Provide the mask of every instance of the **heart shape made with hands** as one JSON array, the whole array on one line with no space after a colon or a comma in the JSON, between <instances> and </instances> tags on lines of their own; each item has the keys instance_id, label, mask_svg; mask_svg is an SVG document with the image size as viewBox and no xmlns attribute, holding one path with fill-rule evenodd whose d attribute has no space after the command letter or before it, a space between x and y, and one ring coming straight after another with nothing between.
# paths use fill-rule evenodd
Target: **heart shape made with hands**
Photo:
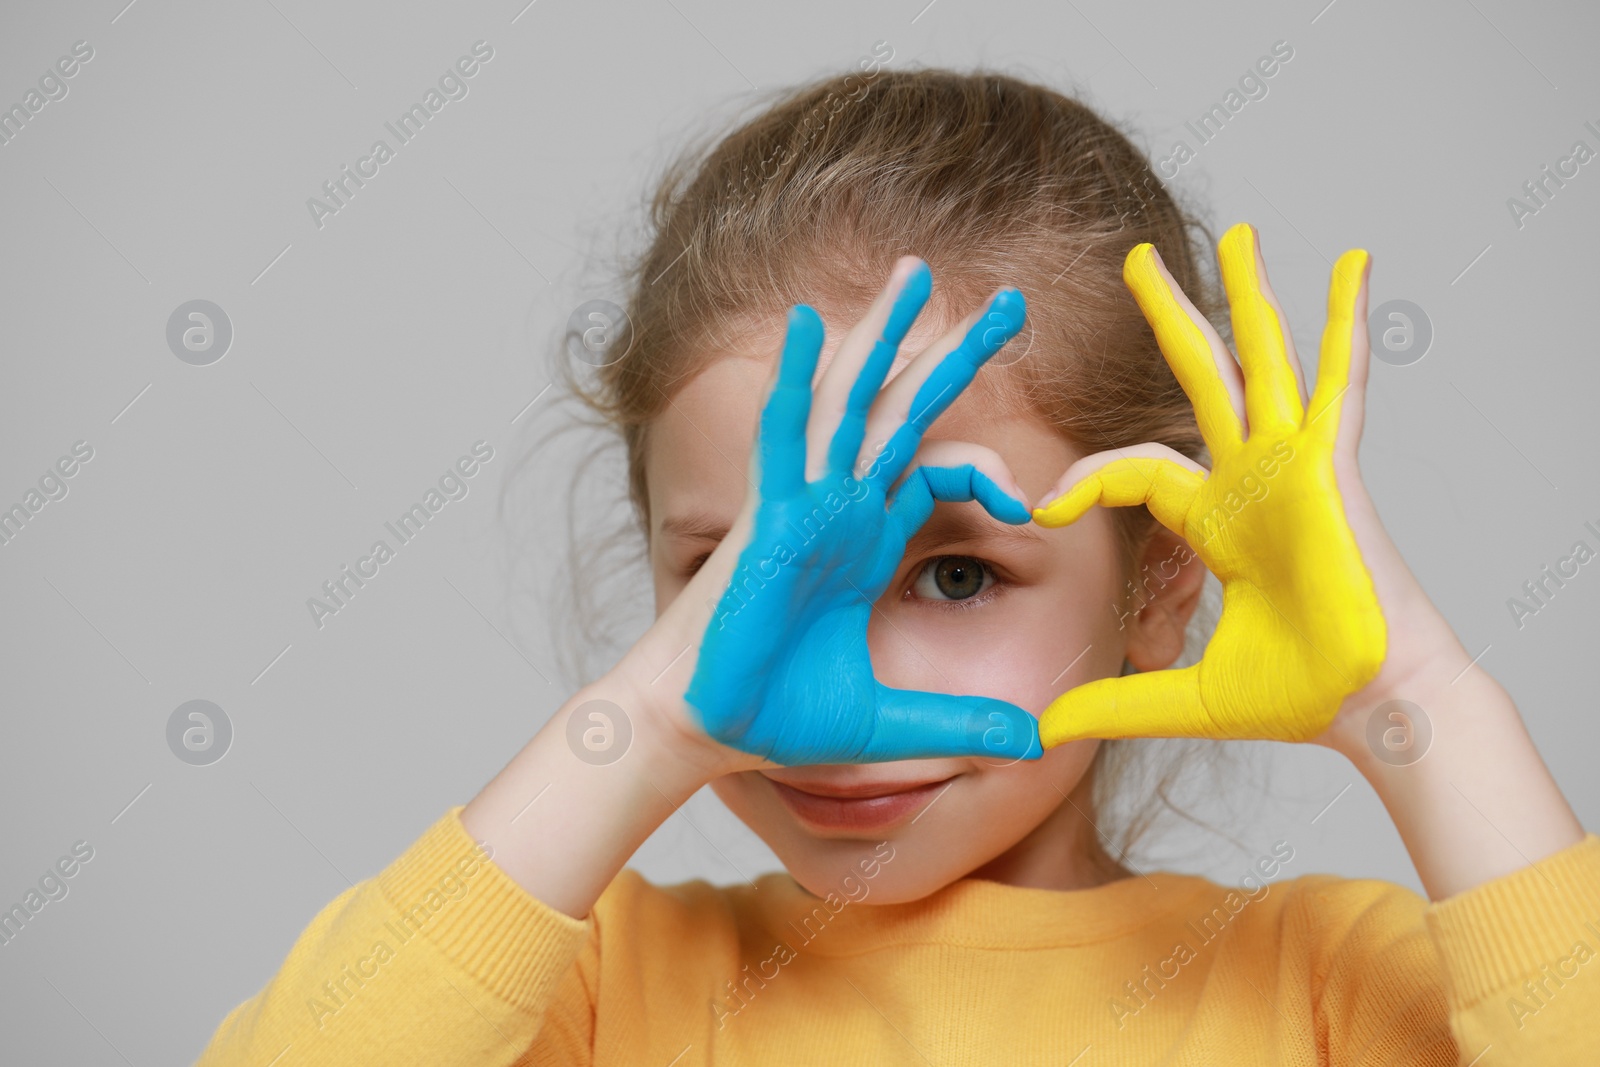
<instances>
[{"instance_id":1,"label":"heart shape made with hands","mask_svg":"<svg viewBox=\"0 0 1600 1067\"><path fill-rule=\"evenodd\" d=\"M1040 717L1041 742L1046 749L1075 739L1143 736L1306 741L1326 730L1344 699L1374 679L1385 659L1387 632L1371 573L1363 561L1336 481L1334 458L1357 329L1356 306L1370 257L1360 248L1345 252L1333 266L1315 390L1304 407L1278 314L1261 291L1255 231L1242 222L1225 233L1218 251L1244 383L1247 435L1216 362L1232 355L1170 284L1151 244L1139 244L1125 257L1124 278L1155 334L1162 353L1191 402L1214 464L1208 474L1171 449L1145 447L1171 456L1100 454L1105 462L1032 515L1038 524L1053 528L1073 523L1097 503L1112 506L1147 505L1158 522L1183 537L1223 586L1223 612L1201 660L1192 666L1095 680L1061 693Z\"/></svg>"}]
</instances>

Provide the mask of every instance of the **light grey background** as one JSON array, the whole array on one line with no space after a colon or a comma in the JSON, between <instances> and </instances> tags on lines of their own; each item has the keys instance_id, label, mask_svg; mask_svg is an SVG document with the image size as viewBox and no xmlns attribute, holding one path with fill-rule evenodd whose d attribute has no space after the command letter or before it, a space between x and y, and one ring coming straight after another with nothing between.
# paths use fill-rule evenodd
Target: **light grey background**
<instances>
[{"instance_id":1,"label":"light grey background","mask_svg":"<svg viewBox=\"0 0 1600 1067\"><path fill-rule=\"evenodd\" d=\"M192 1060L226 1012L264 984L311 916L346 886L379 870L449 806L467 801L564 699L540 592L517 578L564 569L562 497L495 509L502 480L554 418L547 355L579 302L609 296L604 266L629 243L649 178L685 136L715 128L762 91L847 67L887 40L897 66L986 64L1081 93L1159 157L1279 39L1295 56L1171 184L1210 205L1211 222L1253 221L1302 351L1315 352L1331 258L1358 244L1374 253L1373 298L1416 301L1437 330L1426 359L1373 369L1363 466L1388 528L1469 649L1515 694L1539 746L1587 826L1600 825L1595 709L1600 564L1589 566L1519 631L1505 602L1600 520L1595 304L1600 162L1591 163L1519 230L1505 202L1600 123L1599 15L1592 4L1310 2L1142 5L953 0L771 5L684 0L418 4L111 0L6 8L0 42L0 105L15 102L79 39L95 56L0 154L4 215L0 506L10 507L80 438L95 456L0 554L2 905L10 907L80 838L95 856L0 955L0 1057L10 1064L172 1064ZM1395 831L1369 788L1341 758L1313 746L1249 745L1229 827L1246 849L1291 840L1294 874L1322 870L1418 885ZM705 792L653 836L634 863L653 879L732 881L775 866L772 855ZM496 451L470 488L319 631L304 604L480 438ZM495 50L469 87L319 230L305 203L480 38ZM213 300L232 318L232 349L213 366L189 366L166 347L168 315L190 299ZM219 763L192 767L167 749L167 718L191 699L214 700L233 722L232 748ZM1234 879L1248 857L1219 838L1193 833L1170 842L1200 872ZM554 487L593 441L571 434L538 454L539 486ZM618 634L635 633L650 609L643 582ZM616 497L615 468L602 466L595 499Z\"/></svg>"}]
</instances>

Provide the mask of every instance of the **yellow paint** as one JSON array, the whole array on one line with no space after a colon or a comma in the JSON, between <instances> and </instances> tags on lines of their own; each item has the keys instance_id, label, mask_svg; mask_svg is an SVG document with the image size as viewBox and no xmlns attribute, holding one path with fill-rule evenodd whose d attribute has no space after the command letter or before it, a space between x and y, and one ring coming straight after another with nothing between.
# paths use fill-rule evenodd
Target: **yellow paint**
<instances>
[{"instance_id":1,"label":"yellow paint","mask_svg":"<svg viewBox=\"0 0 1600 1067\"><path fill-rule=\"evenodd\" d=\"M1368 257L1363 249L1348 250L1334 265L1317 379L1308 410L1303 409L1276 312L1259 289L1254 231L1242 222L1225 233L1218 249L1245 386L1246 429L1235 414L1206 337L1165 282L1149 243L1137 245L1125 259L1124 278L1157 336L1162 352L1191 401L1214 464L1207 476L1165 459L1129 458L1114 460L1032 515L1047 528L1069 525L1097 503L1112 506L1147 504L1158 521L1183 536L1223 585L1223 612L1202 661L1190 667L1095 680L1055 698L1041 718L1041 741L1046 748L1085 737L1183 736L1304 741L1325 730L1343 700L1375 677L1386 655L1386 627L1370 574L1362 560L1335 479L1333 454L1349 372L1356 300Z\"/></svg>"}]
</instances>

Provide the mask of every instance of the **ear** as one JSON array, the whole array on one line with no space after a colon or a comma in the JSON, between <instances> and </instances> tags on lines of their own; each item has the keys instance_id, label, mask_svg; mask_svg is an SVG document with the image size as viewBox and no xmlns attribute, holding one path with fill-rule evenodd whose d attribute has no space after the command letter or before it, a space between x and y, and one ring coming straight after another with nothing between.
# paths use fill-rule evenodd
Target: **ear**
<instances>
[{"instance_id":1,"label":"ear","mask_svg":"<svg viewBox=\"0 0 1600 1067\"><path fill-rule=\"evenodd\" d=\"M1179 535L1158 526L1141 553L1125 607L1129 636L1125 655L1129 663L1140 672L1169 668L1183 651L1186 627L1197 606L1206 571L1198 556Z\"/></svg>"}]
</instances>

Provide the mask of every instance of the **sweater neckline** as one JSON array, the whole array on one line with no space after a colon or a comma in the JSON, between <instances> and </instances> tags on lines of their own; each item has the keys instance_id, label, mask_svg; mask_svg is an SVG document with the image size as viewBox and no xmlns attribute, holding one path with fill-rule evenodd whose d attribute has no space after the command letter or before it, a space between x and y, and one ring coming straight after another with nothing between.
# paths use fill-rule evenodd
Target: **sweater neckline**
<instances>
[{"instance_id":1,"label":"sweater neckline","mask_svg":"<svg viewBox=\"0 0 1600 1067\"><path fill-rule=\"evenodd\" d=\"M1014 886L978 878L963 878L920 900L882 905L873 901L870 887L853 901L841 892L818 898L803 888L786 871L759 876L755 891L742 887L740 892L764 915L773 934L826 955L847 955L893 943L933 943L971 947L1034 948L1080 945L1114 939L1149 924L1209 891L1220 899L1230 890L1199 876L1157 870L1082 889L1059 890Z\"/></svg>"}]
</instances>

